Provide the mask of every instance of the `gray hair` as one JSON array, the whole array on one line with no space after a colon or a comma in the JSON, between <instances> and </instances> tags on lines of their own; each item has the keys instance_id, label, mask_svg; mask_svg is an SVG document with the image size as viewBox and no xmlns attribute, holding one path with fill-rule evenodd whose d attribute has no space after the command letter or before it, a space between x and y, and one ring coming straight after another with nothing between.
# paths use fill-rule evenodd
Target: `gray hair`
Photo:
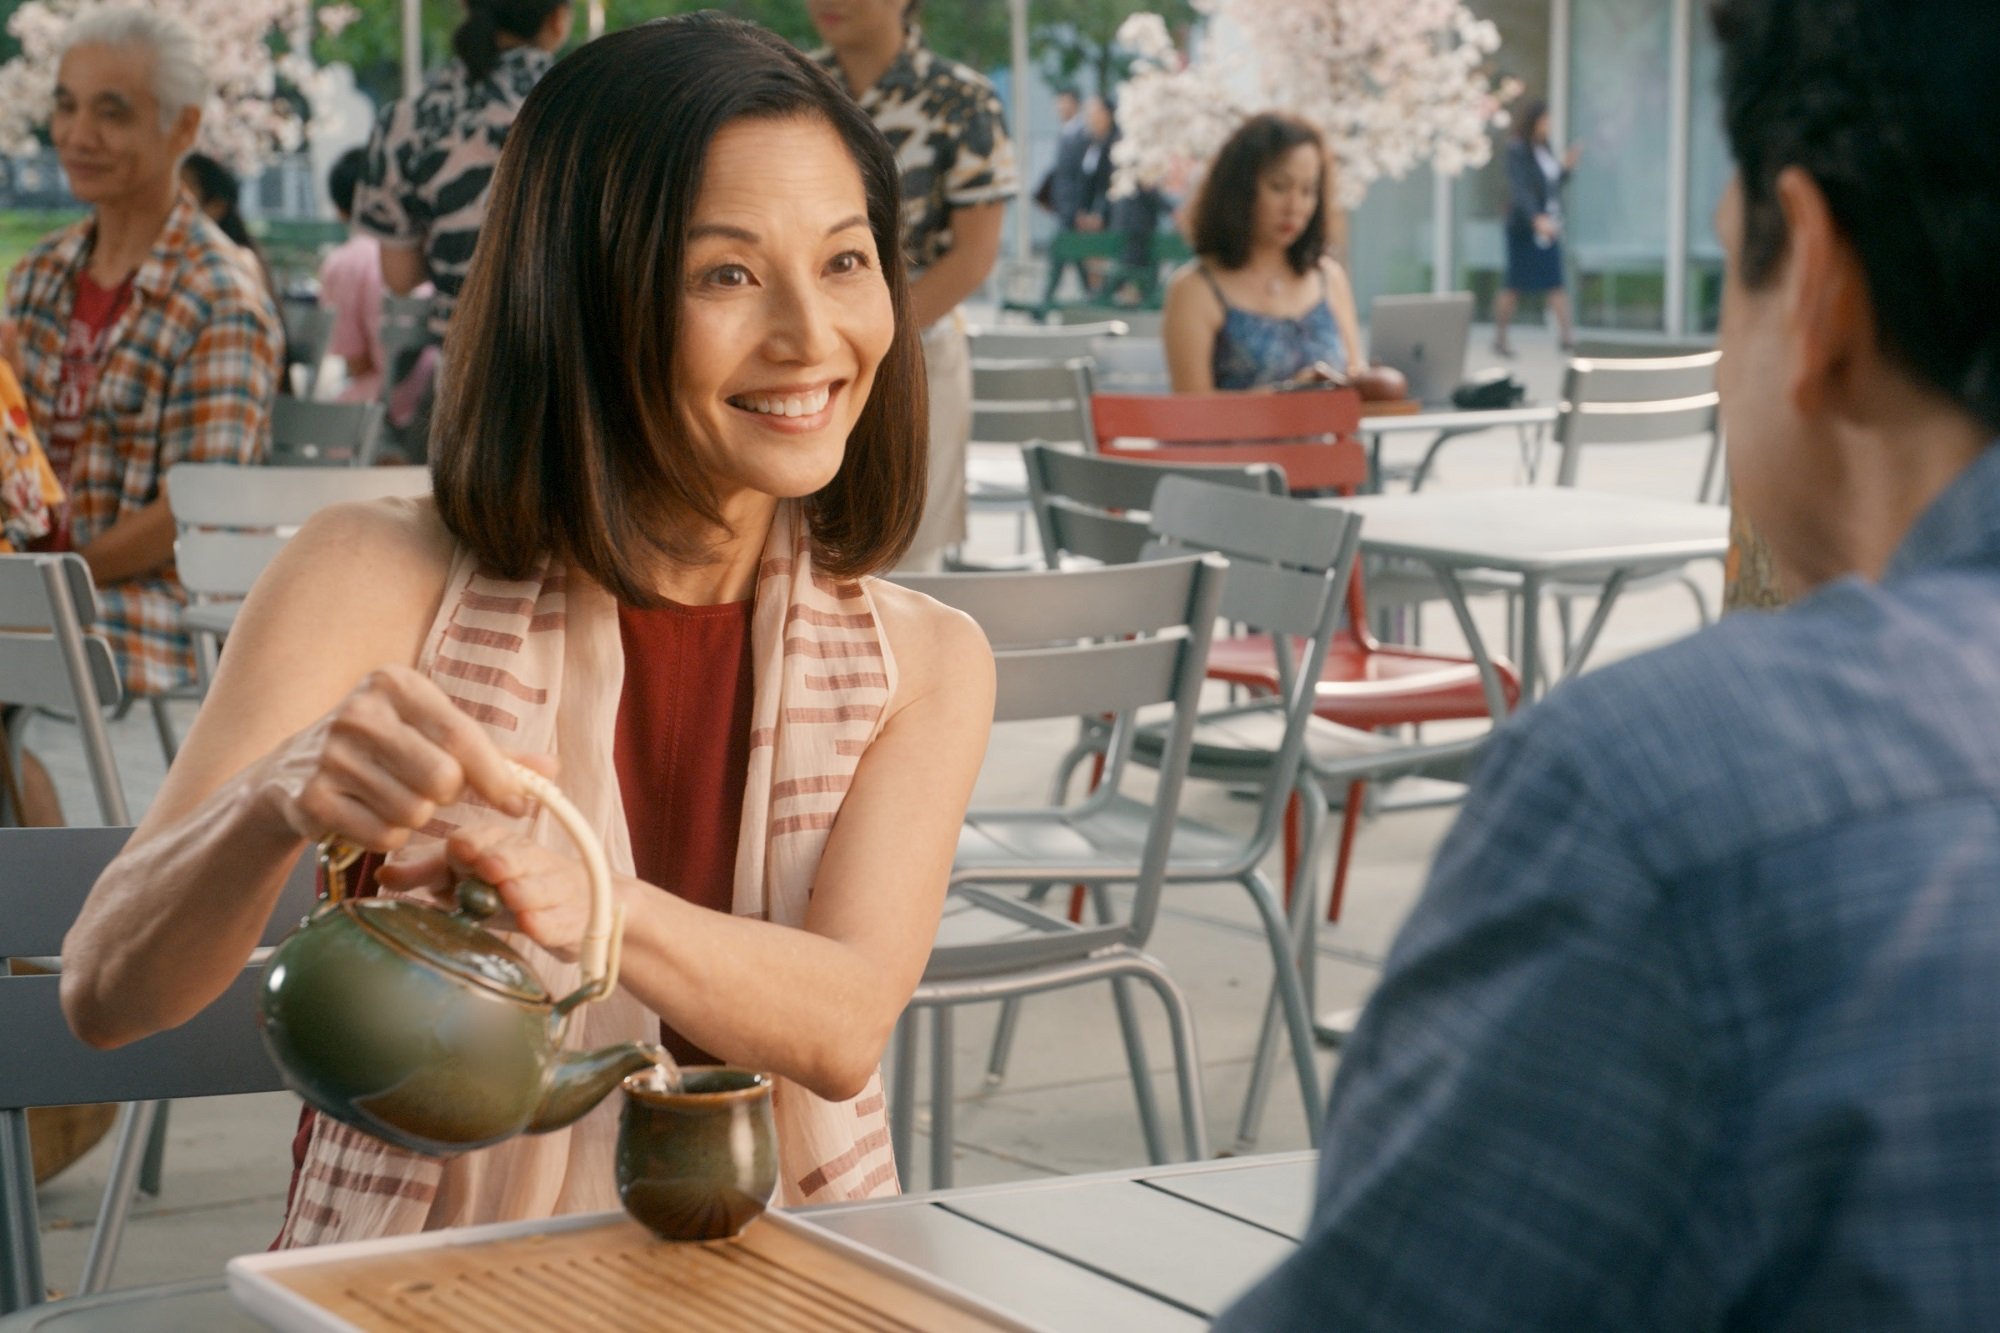
<instances>
[{"instance_id":1,"label":"gray hair","mask_svg":"<svg viewBox=\"0 0 2000 1333\"><path fill-rule=\"evenodd\" d=\"M153 80L154 92L159 105L163 130L170 128L174 119L188 106L199 106L206 100L209 84L197 40L191 29L178 18L151 9L107 6L90 10L69 24L59 43L58 58L83 44L144 48L154 56Z\"/></svg>"}]
</instances>

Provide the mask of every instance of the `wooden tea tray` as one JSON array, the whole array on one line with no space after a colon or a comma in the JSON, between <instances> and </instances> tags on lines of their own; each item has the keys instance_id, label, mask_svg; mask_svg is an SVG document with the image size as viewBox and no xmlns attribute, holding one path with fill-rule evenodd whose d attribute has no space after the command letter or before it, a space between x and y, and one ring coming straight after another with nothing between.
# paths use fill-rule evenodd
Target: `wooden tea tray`
<instances>
[{"instance_id":1,"label":"wooden tea tray","mask_svg":"<svg viewBox=\"0 0 2000 1333\"><path fill-rule=\"evenodd\" d=\"M897 1333L1031 1333L1032 1327L896 1261L771 1212L733 1240L707 1243L662 1243L621 1213L469 1228L238 1258L228 1264L230 1293L246 1310L287 1333L376 1333L524 1333L528 1330L733 1330L742 1333L802 1329Z\"/></svg>"}]
</instances>

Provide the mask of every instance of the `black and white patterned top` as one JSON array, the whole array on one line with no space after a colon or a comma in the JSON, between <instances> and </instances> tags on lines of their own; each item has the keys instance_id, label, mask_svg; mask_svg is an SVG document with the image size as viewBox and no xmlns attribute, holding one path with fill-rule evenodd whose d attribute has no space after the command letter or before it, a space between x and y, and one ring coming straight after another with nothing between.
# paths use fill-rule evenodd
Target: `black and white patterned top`
<instances>
[{"instance_id":1,"label":"black and white patterned top","mask_svg":"<svg viewBox=\"0 0 2000 1333\"><path fill-rule=\"evenodd\" d=\"M506 135L528 93L553 64L554 55L530 44L503 50L494 69L484 80L472 81L463 63L454 58L413 98L390 103L379 116L368 147L367 165L356 193L354 217L362 228L390 244L421 247L436 291L430 307L430 328L442 338L464 283L486 207L490 183Z\"/></svg>"},{"instance_id":2,"label":"black and white patterned top","mask_svg":"<svg viewBox=\"0 0 2000 1333\"><path fill-rule=\"evenodd\" d=\"M941 57L922 44L921 29L913 24L900 54L879 80L856 99L891 145L902 177L903 253L914 275L952 250L951 210L1005 200L1018 188L1014 149L1006 133L1003 107L990 81L969 67ZM822 49L813 56L844 84L843 74L832 51Z\"/></svg>"}]
</instances>

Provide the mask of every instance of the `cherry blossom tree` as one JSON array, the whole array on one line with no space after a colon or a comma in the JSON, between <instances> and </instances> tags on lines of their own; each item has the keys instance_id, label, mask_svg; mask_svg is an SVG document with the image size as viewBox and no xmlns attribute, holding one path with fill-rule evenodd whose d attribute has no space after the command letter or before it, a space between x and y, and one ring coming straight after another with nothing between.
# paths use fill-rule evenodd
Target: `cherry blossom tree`
<instances>
[{"instance_id":1,"label":"cherry blossom tree","mask_svg":"<svg viewBox=\"0 0 2000 1333\"><path fill-rule=\"evenodd\" d=\"M1192 0L1211 23L1193 61L1184 60L1159 15L1136 13L1120 27L1119 41L1135 55L1134 74L1121 91L1119 117L1124 137L1114 148L1114 193L1175 181L1210 158L1239 123L1257 112L1281 109L1318 125L1335 161L1335 195L1342 208L1357 206L1375 180L1400 177L1426 160L1442 174L1454 175L1491 159L1491 129L1506 122L1502 106L1520 91L1512 82L1496 86L1487 72L1488 59L1500 44L1496 26L1474 16L1462 0Z\"/></svg>"},{"instance_id":2,"label":"cherry blossom tree","mask_svg":"<svg viewBox=\"0 0 2000 1333\"><path fill-rule=\"evenodd\" d=\"M148 4L179 16L189 24L201 45L212 89L203 114L200 148L244 171L252 171L275 154L297 150L306 136L320 74L309 55L312 30L335 31L355 15L351 5L323 5L315 16L313 0L147 0ZM7 20L7 30L21 46L20 54L0 67L0 149L22 152L33 147L35 129L45 123L51 106L60 39L69 22L101 0L24 0Z\"/></svg>"}]
</instances>

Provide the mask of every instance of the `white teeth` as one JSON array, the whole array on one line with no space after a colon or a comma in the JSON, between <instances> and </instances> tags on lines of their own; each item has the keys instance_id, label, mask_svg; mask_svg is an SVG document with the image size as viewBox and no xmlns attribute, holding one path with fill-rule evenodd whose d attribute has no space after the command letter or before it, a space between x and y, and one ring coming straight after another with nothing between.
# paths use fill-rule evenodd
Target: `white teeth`
<instances>
[{"instance_id":1,"label":"white teeth","mask_svg":"<svg viewBox=\"0 0 2000 1333\"><path fill-rule=\"evenodd\" d=\"M762 394L742 395L729 400L738 407L763 414L787 417L811 416L824 409L830 398L830 386L824 386L810 393L795 395L768 395Z\"/></svg>"}]
</instances>

